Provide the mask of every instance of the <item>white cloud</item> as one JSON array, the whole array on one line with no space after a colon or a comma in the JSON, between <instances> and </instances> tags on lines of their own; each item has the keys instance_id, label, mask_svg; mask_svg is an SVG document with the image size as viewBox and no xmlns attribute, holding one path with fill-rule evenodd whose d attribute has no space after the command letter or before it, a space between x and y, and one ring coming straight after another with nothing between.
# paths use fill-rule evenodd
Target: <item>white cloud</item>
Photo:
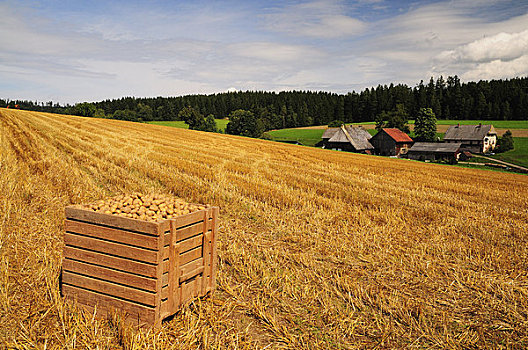
<instances>
[{"instance_id":1,"label":"white cloud","mask_svg":"<svg viewBox=\"0 0 528 350\"><path fill-rule=\"evenodd\" d=\"M521 12L516 17L509 16L503 20L492 20L479 14L485 6L497 5L495 1L461 1L459 2L440 2L415 8L405 13L374 24L377 30L365 46L363 56L373 58L385 63L377 65L381 71L385 70L385 80L390 81L402 81L409 84L413 84L430 76L449 75L458 75L467 79L474 77L485 79L486 72L490 73L499 67L504 68L505 75L501 76L495 73L487 79L512 77L511 72L522 72L520 60L513 63L506 62L521 57L526 51L528 14ZM495 60L501 61L491 64Z\"/></svg>"},{"instance_id":2,"label":"white cloud","mask_svg":"<svg viewBox=\"0 0 528 350\"><path fill-rule=\"evenodd\" d=\"M506 33L502 32L495 35L479 39L457 47L451 50L441 52L434 60L438 67L435 69L446 71L457 71L461 72L461 77L466 80L492 79L509 78L519 76L528 75L528 30L515 33Z\"/></svg>"},{"instance_id":3,"label":"white cloud","mask_svg":"<svg viewBox=\"0 0 528 350\"><path fill-rule=\"evenodd\" d=\"M470 68L464 73L461 75L462 79L470 81L475 80L482 80L511 78L521 76L528 76L528 54L524 55L511 61L494 60L490 62L480 63Z\"/></svg>"},{"instance_id":4,"label":"white cloud","mask_svg":"<svg viewBox=\"0 0 528 350\"><path fill-rule=\"evenodd\" d=\"M228 51L238 56L243 57L280 63L297 63L301 61L305 63L321 59L324 55L319 51L311 47L300 45L288 45L269 42L251 42L247 43L232 44L228 47Z\"/></svg>"},{"instance_id":5,"label":"white cloud","mask_svg":"<svg viewBox=\"0 0 528 350\"><path fill-rule=\"evenodd\" d=\"M327 39L358 35L365 30L366 24L360 20L351 17L344 14L345 7L339 1L325 0L327 1L320 0L297 4L276 9L267 14L262 15L267 29L273 31L285 33L294 36L302 36Z\"/></svg>"},{"instance_id":6,"label":"white cloud","mask_svg":"<svg viewBox=\"0 0 528 350\"><path fill-rule=\"evenodd\" d=\"M528 30L516 33L506 33L502 32L492 36L479 39L467 44L458 47L453 50L445 51L439 55L439 59L455 62L469 62L482 63L497 60L505 61L516 59L523 55L528 54Z\"/></svg>"}]
</instances>

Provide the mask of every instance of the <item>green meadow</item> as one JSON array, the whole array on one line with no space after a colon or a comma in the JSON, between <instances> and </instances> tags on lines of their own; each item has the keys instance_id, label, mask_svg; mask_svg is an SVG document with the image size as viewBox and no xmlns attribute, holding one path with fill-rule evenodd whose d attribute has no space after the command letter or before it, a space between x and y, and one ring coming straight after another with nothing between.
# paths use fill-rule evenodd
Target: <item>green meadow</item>
<instances>
[{"instance_id":1,"label":"green meadow","mask_svg":"<svg viewBox=\"0 0 528 350\"><path fill-rule=\"evenodd\" d=\"M151 121L146 123L150 124L159 125L160 125L172 127L188 129L188 125L183 121ZM225 129L229 121L230 120L224 119L215 119L216 125L219 130L225 131Z\"/></svg>"},{"instance_id":2,"label":"green meadow","mask_svg":"<svg viewBox=\"0 0 528 350\"><path fill-rule=\"evenodd\" d=\"M515 164L526 167L528 167L528 137L515 137L514 140L514 149L503 153L498 153L490 157Z\"/></svg>"}]
</instances>

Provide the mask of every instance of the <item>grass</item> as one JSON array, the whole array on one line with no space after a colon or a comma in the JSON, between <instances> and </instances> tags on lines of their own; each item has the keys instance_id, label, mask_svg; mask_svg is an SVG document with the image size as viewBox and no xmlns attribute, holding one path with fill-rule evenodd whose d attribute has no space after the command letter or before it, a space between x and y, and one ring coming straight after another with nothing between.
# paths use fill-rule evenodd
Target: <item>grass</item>
<instances>
[{"instance_id":1,"label":"grass","mask_svg":"<svg viewBox=\"0 0 528 350\"><path fill-rule=\"evenodd\" d=\"M490 157L504 161L523 166L528 168L528 138L518 137L520 138L514 138L514 149L503 153L499 153L495 155Z\"/></svg>"},{"instance_id":2,"label":"grass","mask_svg":"<svg viewBox=\"0 0 528 350\"><path fill-rule=\"evenodd\" d=\"M289 129L284 129L274 130L266 132L270 137L274 141L298 141L304 145L309 146L313 146L320 141L324 130L320 129L304 129L293 128Z\"/></svg>"},{"instance_id":3,"label":"grass","mask_svg":"<svg viewBox=\"0 0 528 350\"><path fill-rule=\"evenodd\" d=\"M528 176L337 152L233 136L138 123L1 109L0 122L0 348L50 348L150 349L267 348L312 349L342 348L528 348L528 244ZM62 261L64 207L137 191L144 193L165 193L183 198L186 202L215 204L220 207L217 289L212 296L196 301L156 330L135 330L124 325L116 318L100 320L61 299L57 284Z\"/></svg>"},{"instance_id":4,"label":"grass","mask_svg":"<svg viewBox=\"0 0 528 350\"><path fill-rule=\"evenodd\" d=\"M436 125L454 125L458 124L465 125L475 125L480 123L485 124L490 124L499 129L528 129L528 121L524 120L523 121L501 120L438 120ZM414 124L414 119L411 123Z\"/></svg>"},{"instance_id":5,"label":"grass","mask_svg":"<svg viewBox=\"0 0 528 350\"><path fill-rule=\"evenodd\" d=\"M151 121L146 123L156 125L168 126L177 128L188 129L188 124L187 124L183 121Z\"/></svg>"},{"instance_id":6,"label":"grass","mask_svg":"<svg viewBox=\"0 0 528 350\"><path fill-rule=\"evenodd\" d=\"M459 163L451 166L473 169L484 169L487 171L492 171L506 173L511 173L511 170L507 170L499 168L489 167L483 165L479 165L483 163L475 162L471 162L467 163ZM489 162L487 163L491 163L493 162Z\"/></svg>"},{"instance_id":7,"label":"grass","mask_svg":"<svg viewBox=\"0 0 528 350\"><path fill-rule=\"evenodd\" d=\"M150 124L159 125L174 127L179 128L188 129L188 125L185 122L181 121L153 121L149 122L146 123ZM230 120L224 119L215 119L216 125L219 130L225 131L225 129L229 121Z\"/></svg>"}]
</instances>

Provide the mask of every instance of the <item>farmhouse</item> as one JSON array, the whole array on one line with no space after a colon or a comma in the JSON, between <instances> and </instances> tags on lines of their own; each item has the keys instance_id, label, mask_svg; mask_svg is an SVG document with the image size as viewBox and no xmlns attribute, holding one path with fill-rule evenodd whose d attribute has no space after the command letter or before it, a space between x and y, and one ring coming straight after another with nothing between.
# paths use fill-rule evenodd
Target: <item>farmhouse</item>
<instances>
[{"instance_id":1,"label":"farmhouse","mask_svg":"<svg viewBox=\"0 0 528 350\"><path fill-rule=\"evenodd\" d=\"M449 127L444 136L444 142L449 143L462 143L461 150L464 151L469 151L473 153L485 153L494 150L497 140L497 133L492 125L462 125L458 124Z\"/></svg>"},{"instance_id":2,"label":"farmhouse","mask_svg":"<svg viewBox=\"0 0 528 350\"><path fill-rule=\"evenodd\" d=\"M417 160L425 160L438 161L443 160L451 162L457 162L459 157L462 143L445 143L423 142L416 142L408 151L407 158Z\"/></svg>"},{"instance_id":3,"label":"farmhouse","mask_svg":"<svg viewBox=\"0 0 528 350\"><path fill-rule=\"evenodd\" d=\"M374 148L369 141L371 139L371 135L367 131L360 127L348 126L341 125L343 126L336 128L327 128L323 134L322 140L319 144L324 148L354 152L371 154Z\"/></svg>"},{"instance_id":4,"label":"farmhouse","mask_svg":"<svg viewBox=\"0 0 528 350\"><path fill-rule=\"evenodd\" d=\"M406 153L413 143L413 141L407 134L400 130L396 128L383 128L375 135L370 139L370 143L374 146L377 154L385 156L398 156Z\"/></svg>"}]
</instances>

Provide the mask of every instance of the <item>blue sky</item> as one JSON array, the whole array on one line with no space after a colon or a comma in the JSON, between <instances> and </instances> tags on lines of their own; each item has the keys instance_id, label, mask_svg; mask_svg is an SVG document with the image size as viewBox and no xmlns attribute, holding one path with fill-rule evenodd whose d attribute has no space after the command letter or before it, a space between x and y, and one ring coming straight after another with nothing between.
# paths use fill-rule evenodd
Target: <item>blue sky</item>
<instances>
[{"instance_id":1,"label":"blue sky","mask_svg":"<svg viewBox=\"0 0 528 350\"><path fill-rule=\"evenodd\" d=\"M231 90L321 90L343 93L383 84L404 83L412 86L432 76L457 74L464 81L528 76L528 1L469 0L451 1L398 1L376 0L338 1L323 0L305 1L10 1L0 1L0 97L72 103L130 96L172 96L200 93L216 93Z\"/></svg>"}]
</instances>

